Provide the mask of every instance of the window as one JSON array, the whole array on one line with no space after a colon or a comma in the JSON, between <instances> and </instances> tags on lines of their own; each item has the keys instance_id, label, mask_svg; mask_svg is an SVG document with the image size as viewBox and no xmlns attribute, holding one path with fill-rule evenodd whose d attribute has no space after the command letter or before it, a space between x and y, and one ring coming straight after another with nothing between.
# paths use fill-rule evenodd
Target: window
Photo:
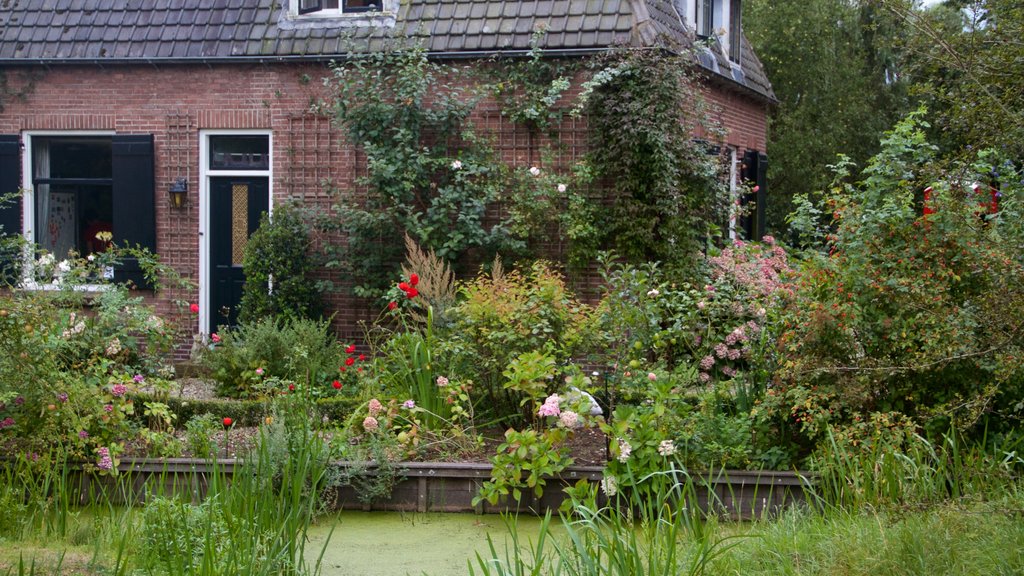
<instances>
[{"instance_id":1,"label":"window","mask_svg":"<svg viewBox=\"0 0 1024 576\"><path fill-rule=\"evenodd\" d=\"M104 250L105 242L95 237L102 232L109 232L116 244L156 249L154 160L153 135L27 132L22 135L0 135L0 196L23 189L25 193L12 203L0 205L0 222L4 234L22 234L59 258L64 258L71 250L83 256ZM141 288L146 285L139 263L127 258L114 271L115 281L132 281ZM5 264L0 260L0 274Z\"/></svg>"},{"instance_id":2,"label":"window","mask_svg":"<svg viewBox=\"0 0 1024 576\"><path fill-rule=\"evenodd\" d=\"M97 238L100 233L113 234L112 159L112 137L77 136L36 137L32 139L32 178L35 243L59 259L66 258L70 252L82 256L104 251L107 243Z\"/></svg>"},{"instance_id":3,"label":"window","mask_svg":"<svg viewBox=\"0 0 1024 576\"><path fill-rule=\"evenodd\" d=\"M695 21L697 36L705 38L712 36L716 27L715 22L716 5L719 0L695 0L696 4Z\"/></svg>"},{"instance_id":4,"label":"window","mask_svg":"<svg viewBox=\"0 0 1024 576\"><path fill-rule=\"evenodd\" d=\"M741 20L742 8L740 0L730 0L730 12L729 43L729 59L735 63L739 63L742 55L741 49L742 41L742 29Z\"/></svg>"},{"instance_id":5,"label":"window","mask_svg":"<svg viewBox=\"0 0 1024 576\"><path fill-rule=\"evenodd\" d=\"M325 15L332 15L346 13L368 12L381 10L381 4L383 0L297 0L298 4L298 14L302 15L315 13Z\"/></svg>"}]
</instances>

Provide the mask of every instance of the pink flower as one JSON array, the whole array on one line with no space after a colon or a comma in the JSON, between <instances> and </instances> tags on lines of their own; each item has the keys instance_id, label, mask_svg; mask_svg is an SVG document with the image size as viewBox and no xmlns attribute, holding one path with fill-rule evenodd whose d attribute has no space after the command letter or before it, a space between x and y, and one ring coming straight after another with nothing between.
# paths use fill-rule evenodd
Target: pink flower
<instances>
[{"instance_id":1,"label":"pink flower","mask_svg":"<svg viewBox=\"0 0 1024 576\"><path fill-rule=\"evenodd\" d=\"M414 400L410 399L404 402L402 406L406 409L411 409L415 408L415 404Z\"/></svg>"},{"instance_id":2,"label":"pink flower","mask_svg":"<svg viewBox=\"0 0 1024 576\"><path fill-rule=\"evenodd\" d=\"M137 374L133 376L133 380L136 384L140 384L144 382L144 376L140 374Z\"/></svg>"},{"instance_id":3,"label":"pink flower","mask_svg":"<svg viewBox=\"0 0 1024 576\"><path fill-rule=\"evenodd\" d=\"M362 425L365 431L370 432L377 430L379 427L379 423L376 418L372 416L368 416L363 420Z\"/></svg>"},{"instance_id":4,"label":"pink flower","mask_svg":"<svg viewBox=\"0 0 1024 576\"><path fill-rule=\"evenodd\" d=\"M255 373L260 376L262 376L264 373L264 369L262 368L257 368L256 370L255 368Z\"/></svg>"},{"instance_id":5,"label":"pink flower","mask_svg":"<svg viewBox=\"0 0 1024 576\"><path fill-rule=\"evenodd\" d=\"M86 439L90 436L88 432L84 430L80 430L78 433L79 438L82 439Z\"/></svg>"},{"instance_id":6,"label":"pink flower","mask_svg":"<svg viewBox=\"0 0 1024 576\"><path fill-rule=\"evenodd\" d=\"M199 308L198 304L194 303L190 304L190 309L191 313L196 314L200 313L199 312Z\"/></svg>"},{"instance_id":7,"label":"pink flower","mask_svg":"<svg viewBox=\"0 0 1024 576\"><path fill-rule=\"evenodd\" d=\"M105 412L109 413L113 411L114 409L113 405L109 404L108 404L103 407L103 408Z\"/></svg>"},{"instance_id":8,"label":"pink flower","mask_svg":"<svg viewBox=\"0 0 1024 576\"><path fill-rule=\"evenodd\" d=\"M550 416L559 416L560 412L560 398L557 394L553 394L547 398L544 403L538 411L538 415L543 417Z\"/></svg>"},{"instance_id":9,"label":"pink flower","mask_svg":"<svg viewBox=\"0 0 1024 576\"><path fill-rule=\"evenodd\" d=\"M738 349L730 349L728 354L728 358L731 360L738 360L741 356L741 351Z\"/></svg>"},{"instance_id":10,"label":"pink flower","mask_svg":"<svg viewBox=\"0 0 1024 576\"><path fill-rule=\"evenodd\" d=\"M15 425L15 421L12 417L8 417L1 421L0 422L0 430L6 428L11 427Z\"/></svg>"},{"instance_id":11,"label":"pink flower","mask_svg":"<svg viewBox=\"0 0 1024 576\"><path fill-rule=\"evenodd\" d=\"M655 373L651 372L649 374L648 372L647 378L652 382L657 380L657 376Z\"/></svg>"},{"instance_id":12,"label":"pink flower","mask_svg":"<svg viewBox=\"0 0 1024 576\"><path fill-rule=\"evenodd\" d=\"M118 383L112 386L111 392L114 397L122 397L127 391L127 387L123 384Z\"/></svg>"},{"instance_id":13,"label":"pink flower","mask_svg":"<svg viewBox=\"0 0 1024 576\"><path fill-rule=\"evenodd\" d=\"M725 343L718 343L714 348L714 354L719 358L725 358L728 353L728 349Z\"/></svg>"},{"instance_id":14,"label":"pink flower","mask_svg":"<svg viewBox=\"0 0 1024 576\"><path fill-rule=\"evenodd\" d=\"M710 375L708 373L704 372L700 372L699 375L699 380L703 383L708 383L711 379Z\"/></svg>"},{"instance_id":15,"label":"pink flower","mask_svg":"<svg viewBox=\"0 0 1024 576\"><path fill-rule=\"evenodd\" d=\"M376 417L383 409L383 405L378 399L374 398L369 401L368 406L369 413L371 417Z\"/></svg>"},{"instance_id":16,"label":"pink flower","mask_svg":"<svg viewBox=\"0 0 1024 576\"><path fill-rule=\"evenodd\" d=\"M711 369L715 365L715 360L713 356L707 354L701 361L699 365L702 370L706 371Z\"/></svg>"},{"instance_id":17,"label":"pink flower","mask_svg":"<svg viewBox=\"0 0 1024 576\"><path fill-rule=\"evenodd\" d=\"M448 386L449 382L449 379L444 376L440 376L436 379L436 383L438 387L444 387Z\"/></svg>"},{"instance_id":18,"label":"pink flower","mask_svg":"<svg viewBox=\"0 0 1024 576\"><path fill-rule=\"evenodd\" d=\"M210 338L211 336L211 341L214 343L218 343L221 341L221 337L216 333L211 333Z\"/></svg>"},{"instance_id":19,"label":"pink flower","mask_svg":"<svg viewBox=\"0 0 1024 576\"><path fill-rule=\"evenodd\" d=\"M111 470L113 467L113 462L111 458L109 453L109 449L105 447L99 447L96 451L99 456L97 463L97 467L102 470Z\"/></svg>"}]
</instances>

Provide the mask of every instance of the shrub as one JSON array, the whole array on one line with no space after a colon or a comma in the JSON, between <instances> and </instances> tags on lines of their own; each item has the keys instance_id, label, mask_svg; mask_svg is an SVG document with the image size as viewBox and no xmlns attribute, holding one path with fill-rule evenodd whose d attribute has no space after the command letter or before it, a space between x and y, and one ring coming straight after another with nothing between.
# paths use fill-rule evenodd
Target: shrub
<instances>
[{"instance_id":1,"label":"shrub","mask_svg":"<svg viewBox=\"0 0 1024 576\"><path fill-rule=\"evenodd\" d=\"M849 163L839 165L834 187L825 195L819 211L830 216L823 224L828 236L824 250L806 253L795 298L787 311L780 347L787 354L776 377L777 385L763 405L779 434L806 448L823 440L829 427L871 420L874 413L905 415L931 437L949 430L1002 432L1017 427L1024 409L1024 328L1017 320L1024 312L1024 265L1019 248L1024 242L1024 227L1021 223L1021 173L991 152L980 152L973 164L944 171L928 164L935 150L925 139L919 111L896 126L882 142L882 150L864 169L858 182L850 183ZM921 192L930 183L929 198Z\"/></svg>"},{"instance_id":2,"label":"shrub","mask_svg":"<svg viewBox=\"0 0 1024 576\"><path fill-rule=\"evenodd\" d=\"M328 320L292 319L266 319L244 323L235 328L221 331L217 336L219 341L201 352L200 361L210 370L211 376L219 383L219 392L224 396L244 398L269 397L288 392L292 384L299 386L306 394L315 398L332 393L331 383L336 379L345 356L343 348L335 339Z\"/></svg>"},{"instance_id":3,"label":"shrub","mask_svg":"<svg viewBox=\"0 0 1024 576\"><path fill-rule=\"evenodd\" d=\"M319 317L322 308L318 283L312 278L313 266L310 256L310 229L298 207L290 201L275 206L272 218L266 212L261 217L259 228L251 235L245 248L243 261L246 277L241 300L239 319L243 322L250 322L269 317L280 317L298 319Z\"/></svg>"},{"instance_id":4,"label":"shrub","mask_svg":"<svg viewBox=\"0 0 1024 576\"><path fill-rule=\"evenodd\" d=\"M452 323L440 346L464 379L472 380L495 415L506 416L518 413L521 397L507 391L504 386L504 372L514 359L527 352L542 351L560 364L587 353L594 341L591 308L577 300L567 289L561 276L543 262L534 263L528 270L505 272L498 261L489 275L483 274L463 286L461 293L464 299L450 313Z\"/></svg>"}]
</instances>

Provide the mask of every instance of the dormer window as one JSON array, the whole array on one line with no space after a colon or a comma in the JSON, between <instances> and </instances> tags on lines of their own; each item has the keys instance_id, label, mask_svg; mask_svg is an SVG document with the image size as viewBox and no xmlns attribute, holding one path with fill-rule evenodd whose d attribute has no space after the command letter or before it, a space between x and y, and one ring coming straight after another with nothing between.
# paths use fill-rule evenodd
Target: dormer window
<instances>
[{"instance_id":1,"label":"dormer window","mask_svg":"<svg viewBox=\"0 0 1024 576\"><path fill-rule=\"evenodd\" d=\"M729 59L735 63L739 63L741 60L742 31L741 18L742 13L741 0L730 0L729 45Z\"/></svg>"},{"instance_id":2,"label":"dormer window","mask_svg":"<svg viewBox=\"0 0 1024 576\"><path fill-rule=\"evenodd\" d=\"M298 15L314 14L327 16L341 14L380 11L383 0L298 0Z\"/></svg>"},{"instance_id":3,"label":"dormer window","mask_svg":"<svg viewBox=\"0 0 1024 576\"><path fill-rule=\"evenodd\" d=\"M742 35L741 18L742 0L693 0L693 10L691 14L697 36L703 39L717 37L729 60L735 63L739 63L741 56Z\"/></svg>"},{"instance_id":4,"label":"dormer window","mask_svg":"<svg viewBox=\"0 0 1024 576\"><path fill-rule=\"evenodd\" d=\"M695 19L697 36L704 38L711 37L720 23L721 13L721 0L695 0L696 6ZM716 22L716 15L719 17Z\"/></svg>"}]
</instances>

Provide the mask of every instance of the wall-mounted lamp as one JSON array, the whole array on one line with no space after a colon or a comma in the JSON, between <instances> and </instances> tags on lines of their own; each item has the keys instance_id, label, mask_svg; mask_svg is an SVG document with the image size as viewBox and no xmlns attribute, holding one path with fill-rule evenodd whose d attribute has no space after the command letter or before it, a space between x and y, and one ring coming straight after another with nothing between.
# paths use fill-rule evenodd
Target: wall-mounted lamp
<instances>
[{"instance_id":1,"label":"wall-mounted lamp","mask_svg":"<svg viewBox=\"0 0 1024 576\"><path fill-rule=\"evenodd\" d=\"M175 208L181 208L185 206L187 200L188 190L188 185L187 180L183 177L178 177L171 185L169 191L169 197L171 206Z\"/></svg>"}]
</instances>

